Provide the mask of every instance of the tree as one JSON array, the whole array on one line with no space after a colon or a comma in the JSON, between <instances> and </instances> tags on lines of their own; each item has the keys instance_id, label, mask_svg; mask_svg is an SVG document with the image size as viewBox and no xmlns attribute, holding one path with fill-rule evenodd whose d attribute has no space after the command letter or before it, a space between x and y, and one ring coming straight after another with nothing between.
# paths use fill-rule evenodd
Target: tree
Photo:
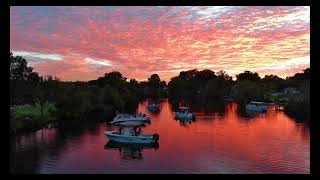
<instances>
[{"instance_id":1,"label":"tree","mask_svg":"<svg viewBox=\"0 0 320 180\"><path fill-rule=\"evenodd\" d=\"M160 84L160 88L162 89L166 87L167 85L165 81L161 81Z\"/></svg>"},{"instance_id":2,"label":"tree","mask_svg":"<svg viewBox=\"0 0 320 180\"><path fill-rule=\"evenodd\" d=\"M147 83L148 89L148 95L153 98L158 98L160 95L160 85L161 81L159 76L156 74L152 74L148 79Z\"/></svg>"},{"instance_id":3,"label":"tree","mask_svg":"<svg viewBox=\"0 0 320 180\"><path fill-rule=\"evenodd\" d=\"M293 76L292 77L288 77L288 80L297 81L301 80L305 80L310 79L310 68L306 68L308 69L303 70L303 73L297 73Z\"/></svg>"},{"instance_id":4,"label":"tree","mask_svg":"<svg viewBox=\"0 0 320 180\"><path fill-rule=\"evenodd\" d=\"M30 90L36 87L39 82L41 79L37 72L33 72L33 68L28 66L27 60L19 56L14 56L10 51L10 105L13 106L17 104L28 103L33 103L33 96Z\"/></svg>"},{"instance_id":5,"label":"tree","mask_svg":"<svg viewBox=\"0 0 320 180\"><path fill-rule=\"evenodd\" d=\"M111 85L115 87L120 90L122 90L125 85L126 81L126 78L122 76L123 75L119 72L117 71L113 71L109 73L104 73L106 74L102 77L100 77L96 80L90 81L89 84L93 85L97 85L101 87L103 87L107 84Z\"/></svg>"},{"instance_id":6,"label":"tree","mask_svg":"<svg viewBox=\"0 0 320 180\"><path fill-rule=\"evenodd\" d=\"M139 84L137 80L135 79L130 79L129 83L133 86L138 86Z\"/></svg>"},{"instance_id":7,"label":"tree","mask_svg":"<svg viewBox=\"0 0 320 180\"><path fill-rule=\"evenodd\" d=\"M211 80L216 78L215 72L207 69L204 70L196 72L194 78L189 79L191 80L190 83L192 83L192 84L194 88L194 92L198 93L206 86L207 82Z\"/></svg>"},{"instance_id":8,"label":"tree","mask_svg":"<svg viewBox=\"0 0 320 180\"><path fill-rule=\"evenodd\" d=\"M218 78L208 81L208 82L204 90L203 94L205 98L205 100L210 100L208 101L217 100L222 100L223 96L228 96L230 91L231 85L231 83L230 82L225 80L222 78Z\"/></svg>"},{"instance_id":9,"label":"tree","mask_svg":"<svg viewBox=\"0 0 320 180\"><path fill-rule=\"evenodd\" d=\"M160 77L156 74L154 74L149 77L151 78L148 78L148 87L156 89L160 87L160 81L161 83Z\"/></svg>"},{"instance_id":10,"label":"tree","mask_svg":"<svg viewBox=\"0 0 320 180\"><path fill-rule=\"evenodd\" d=\"M244 71L244 72L237 75L236 74L237 80L238 81L243 81L247 80L252 81L259 81L261 79L256 71L255 73L248 71Z\"/></svg>"},{"instance_id":11,"label":"tree","mask_svg":"<svg viewBox=\"0 0 320 180\"><path fill-rule=\"evenodd\" d=\"M126 81L126 78L122 76L123 75L119 72L117 71L113 71L109 73L105 73L104 77L109 81Z\"/></svg>"},{"instance_id":12,"label":"tree","mask_svg":"<svg viewBox=\"0 0 320 180\"><path fill-rule=\"evenodd\" d=\"M215 72L207 69L204 70L196 72L196 79L201 81L202 82L206 82L216 77Z\"/></svg>"},{"instance_id":13,"label":"tree","mask_svg":"<svg viewBox=\"0 0 320 180\"><path fill-rule=\"evenodd\" d=\"M217 72L217 78L224 79L222 80L228 81L232 81L232 77L227 74L224 70L219 70L221 71Z\"/></svg>"},{"instance_id":14,"label":"tree","mask_svg":"<svg viewBox=\"0 0 320 180\"><path fill-rule=\"evenodd\" d=\"M87 89L83 87L78 87L74 84L68 84L64 90L64 93L60 94L56 101L57 113L58 116L60 121L65 119L74 120L74 119L81 120L87 117L88 112L92 109L93 105L94 104L91 104L90 94L91 92Z\"/></svg>"},{"instance_id":15,"label":"tree","mask_svg":"<svg viewBox=\"0 0 320 180\"><path fill-rule=\"evenodd\" d=\"M276 75L265 75L265 77L261 79L261 83L264 88L266 93L270 93L276 91L280 91L286 86L285 83L284 79L281 78Z\"/></svg>"},{"instance_id":16,"label":"tree","mask_svg":"<svg viewBox=\"0 0 320 180\"><path fill-rule=\"evenodd\" d=\"M26 59L25 59L20 56L13 56L12 52L10 52L10 80L29 80L27 79L31 76L30 74L32 73L33 69L32 67L29 67L28 68ZM34 75L33 73L32 78Z\"/></svg>"},{"instance_id":17,"label":"tree","mask_svg":"<svg viewBox=\"0 0 320 180\"><path fill-rule=\"evenodd\" d=\"M268 81L279 81L284 80L276 75L265 75L265 77L261 80Z\"/></svg>"},{"instance_id":18,"label":"tree","mask_svg":"<svg viewBox=\"0 0 320 180\"><path fill-rule=\"evenodd\" d=\"M239 81L232 87L231 91L231 95L236 98L237 101L241 104L245 104L252 100L258 100L263 98L264 92L263 94L263 90L261 87L257 82L245 80L246 81Z\"/></svg>"},{"instance_id":19,"label":"tree","mask_svg":"<svg viewBox=\"0 0 320 180\"><path fill-rule=\"evenodd\" d=\"M216 76L214 72L210 70L206 69L201 71L196 70L198 69L194 69L192 70L179 72L181 73L177 76L172 78L168 84L168 89L169 97L174 98L180 99L180 98L184 99L188 99L193 98L200 95L202 90L204 89L208 81L212 79L216 78Z\"/></svg>"},{"instance_id":20,"label":"tree","mask_svg":"<svg viewBox=\"0 0 320 180\"><path fill-rule=\"evenodd\" d=\"M139 99L137 100L141 100L144 99L145 95L144 94L144 89L145 85L144 87L143 83L139 83L137 80L133 79L131 79L128 84L128 87L131 92L132 93Z\"/></svg>"},{"instance_id":21,"label":"tree","mask_svg":"<svg viewBox=\"0 0 320 180\"><path fill-rule=\"evenodd\" d=\"M33 98L35 102L39 104L40 107L41 119L44 120L44 109L47 104L47 103L55 101L57 97L57 92L59 84L58 78L53 79L53 77L51 76L47 76L43 79L42 77L41 79L36 85L34 88Z\"/></svg>"}]
</instances>

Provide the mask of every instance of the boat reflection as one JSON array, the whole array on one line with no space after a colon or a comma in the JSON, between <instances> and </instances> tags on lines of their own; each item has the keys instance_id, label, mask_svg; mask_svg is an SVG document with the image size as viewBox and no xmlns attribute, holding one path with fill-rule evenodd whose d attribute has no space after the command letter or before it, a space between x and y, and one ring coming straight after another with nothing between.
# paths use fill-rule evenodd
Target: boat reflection
<instances>
[{"instance_id":1,"label":"boat reflection","mask_svg":"<svg viewBox=\"0 0 320 180\"><path fill-rule=\"evenodd\" d=\"M263 112L261 112L247 109L245 112L245 115L243 116L250 118L257 117L255 116L266 114Z\"/></svg>"},{"instance_id":2,"label":"boat reflection","mask_svg":"<svg viewBox=\"0 0 320 180\"><path fill-rule=\"evenodd\" d=\"M195 122L195 119L179 119L175 118L175 120L179 122L180 126L187 127L188 127L193 123Z\"/></svg>"},{"instance_id":3,"label":"boat reflection","mask_svg":"<svg viewBox=\"0 0 320 180\"><path fill-rule=\"evenodd\" d=\"M236 109L238 110L236 110L239 116L244 118L251 119L259 116L263 116L266 115L266 112L257 111L245 108L246 107L241 106Z\"/></svg>"},{"instance_id":4,"label":"boat reflection","mask_svg":"<svg viewBox=\"0 0 320 180\"><path fill-rule=\"evenodd\" d=\"M105 149L112 150L119 150L120 154L120 157L123 159L128 160L143 159L143 152L142 154L143 149L153 149L157 150L159 147L159 143L143 144L127 143L123 143L110 140L109 140L105 146L104 147Z\"/></svg>"}]
</instances>

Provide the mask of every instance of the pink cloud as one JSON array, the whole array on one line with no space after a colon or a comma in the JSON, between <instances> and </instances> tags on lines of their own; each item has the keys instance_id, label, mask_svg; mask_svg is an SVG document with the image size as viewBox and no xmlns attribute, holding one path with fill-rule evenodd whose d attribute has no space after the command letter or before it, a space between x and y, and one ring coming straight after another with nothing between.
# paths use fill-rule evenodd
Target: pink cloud
<instances>
[{"instance_id":1,"label":"pink cloud","mask_svg":"<svg viewBox=\"0 0 320 180\"><path fill-rule=\"evenodd\" d=\"M63 80L85 80L94 79L113 69L119 71L126 77L144 80L154 73L158 73L162 79L169 80L173 76L178 75L180 71L190 69L210 69L216 71L223 69L229 74L234 75L248 69L263 74L276 74L283 77L293 74L309 66L309 63L281 65L294 58L308 58L310 49L310 26L310 7L191 7L68 7L11 7L10 26L10 47L12 51L36 52L47 54L60 54L65 58L60 62L44 61L34 64L34 68L42 74L50 74L59 77ZM85 61L87 57L103 61L110 61L111 66L103 66L103 62L93 65ZM267 66L274 63L278 68L272 70Z\"/></svg>"}]
</instances>

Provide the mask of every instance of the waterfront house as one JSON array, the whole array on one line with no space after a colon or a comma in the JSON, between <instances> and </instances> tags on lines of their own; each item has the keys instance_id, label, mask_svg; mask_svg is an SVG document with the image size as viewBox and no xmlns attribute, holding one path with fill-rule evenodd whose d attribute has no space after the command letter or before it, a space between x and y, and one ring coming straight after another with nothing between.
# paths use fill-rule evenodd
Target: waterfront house
<instances>
[{"instance_id":1,"label":"waterfront house","mask_svg":"<svg viewBox=\"0 0 320 180\"><path fill-rule=\"evenodd\" d=\"M288 87L284 89L284 94L288 94L286 95L292 94L296 94L300 93L296 88L290 87Z\"/></svg>"}]
</instances>

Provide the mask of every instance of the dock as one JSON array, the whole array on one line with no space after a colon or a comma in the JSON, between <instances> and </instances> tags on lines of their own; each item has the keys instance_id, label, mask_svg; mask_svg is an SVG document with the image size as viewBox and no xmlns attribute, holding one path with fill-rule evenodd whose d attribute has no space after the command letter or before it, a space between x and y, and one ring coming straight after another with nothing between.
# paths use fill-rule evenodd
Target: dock
<instances>
[{"instance_id":1,"label":"dock","mask_svg":"<svg viewBox=\"0 0 320 180\"><path fill-rule=\"evenodd\" d=\"M277 102L275 104L275 110L278 111L283 111L284 109L284 105L286 104Z\"/></svg>"}]
</instances>

